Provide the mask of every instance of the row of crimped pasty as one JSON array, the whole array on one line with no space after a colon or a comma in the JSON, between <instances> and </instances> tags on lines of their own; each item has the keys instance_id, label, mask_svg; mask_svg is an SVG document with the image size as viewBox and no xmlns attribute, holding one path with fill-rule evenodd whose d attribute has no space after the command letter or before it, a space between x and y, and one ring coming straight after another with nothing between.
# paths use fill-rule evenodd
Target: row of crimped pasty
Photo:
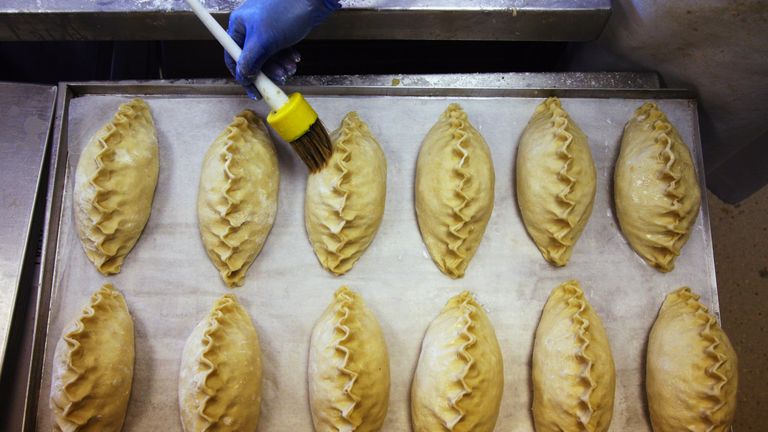
<instances>
[{"instance_id":1,"label":"row of crimped pasty","mask_svg":"<svg viewBox=\"0 0 768 432\"><path fill-rule=\"evenodd\" d=\"M697 431L727 432L733 420L738 377L736 353L715 319L687 287L668 294L649 336L646 366L646 388L653 429L657 432ZM411 421L415 432L487 432L494 431L504 386L502 354L492 323L469 291L452 297L426 330L411 387ZM615 368L608 339L601 321L576 281L569 281L556 288L547 300L536 333L532 357L533 417L537 432L607 432L614 410ZM311 413L316 432L380 431L387 413L390 389L389 355L378 320L356 292L342 286L318 320L311 334L307 375ZM124 420L131 390L134 355L133 323L123 296L108 283L95 293L76 319L64 330L55 350L50 402L55 418L54 431L120 431ZM182 355L178 389L181 422L185 431L256 431L260 412L262 371L260 339L249 316L233 294L221 296L187 339Z\"/></svg>"},{"instance_id":2,"label":"row of crimped pasty","mask_svg":"<svg viewBox=\"0 0 768 432\"><path fill-rule=\"evenodd\" d=\"M665 272L674 269L674 261L688 238L700 207L700 191L690 151L663 112L654 103L646 103L637 109L624 128L620 152L614 171L614 201L621 230L633 249L653 267ZM565 265L591 214L596 188L595 168L586 136L563 108L558 98L549 98L537 107L521 138L516 161L516 181L518 202L526 229L547 261L559 266Z\"/></svg>"},{"instance_id":3,"label":"row of crimped pasty","mask_svg":"<svg viewBox=\"0 0 768 432\"><path fill-rule=\"evenodd\" d=\"M715 318L686 286L668 294L650 331L646 359L646 391L652 426L655 432L729 432L735 414L738 380L736 353ZM609 429L613 412L615 383L615 368L606 333L599 317L588 302L577 281L567 281L554 290L546 303L536 333L532 359L533 413L536 432L603 432Z\"/></svg>"},{"instance_id":4,"label":"row of crimped pasty","mask_svg":"<svg viewBox=\"0 0 768 432\"><path fill-rule=\"evenodd\" d=\"M84 148L78 162L73 193L75 221L84 250L99 272L108 275L119 273L124 260L138 240L148 220L157 183L159 167L158 144L155 126L148 105L140 98L121 105L114 117L94 135ZM260 251L275 219L279 178L276 154L265 126L252 111L244 110L216 139L204 157L198 197L198 217L201 236L209 256L229 286L241 284L248 268Z\"/></svg>"},{"instance_id":5,"label":"row of crimped pasty","mask_svg":"<svg viewBox=\"0 0 768 432\"><path fill-rule=\"evenodd\" d=\"M74 211L78 232L87 256L104 275L119 273L123 260L137 241L148 219L159 170L157 139L151 114L145 102L137 99L120 106L113 119L97 132L81 153L75 178ZM251 110L245 110L216 138L204 157L198 195L198 222L206 252L228 286L242 286L246 272L262 248L275 219L280 175L274 147L263 122ZM630 244L647 262L663 271L671 271L699 210L700 194L689 150L663 113L649 102L638 109L625 128L615 174L615 205L621 228ZM415 184L415 205L419 227L428 251L441 271L454 278L462 276L480 243L493 210L495 175L489 147L458 104L450 104L424 138L418 157ZM526 229L545 258L555 265L565 265L591 214L596 189L595 169L586 137L554 97L540 103L522 135L517 155L516 181L518 202ZM387 165L384 153L365 123L354 113L349 113L331 136L335 152L324 168L308 177L305 204L305 224L310 242L321 265L335 274L346 274L370 245L380 225L385 205Z\"/></svg>"},{"instance_id":6,"label":"row of crimped pasty","mask_svg":"<svg viewBox=\"0 0 768 432\"><path fill-rule=\"evenodd\" d=\"M135 99L120 106L114 117L97 132L84 148L77 165L74 192L74 214L79 236L87 256L101 273L107 275L119 273L124 259L138 240L149 218L159 170L157 135L148 105L142 99ZM279 171L274 146L264 123L253 111L243 110L212 143L203 160L197 203L199 229L206 252L228 286L242 286L246 272L261 250L275 220L278 199ZM347 272L372 241L383 215L386 186L386 160L383 152L366 125L355 113L349 113L331 136L335 151L323 170L308 177L305 214L307 233L318 258L324 267L338 275Z\"/></svg>"}]
</instances>

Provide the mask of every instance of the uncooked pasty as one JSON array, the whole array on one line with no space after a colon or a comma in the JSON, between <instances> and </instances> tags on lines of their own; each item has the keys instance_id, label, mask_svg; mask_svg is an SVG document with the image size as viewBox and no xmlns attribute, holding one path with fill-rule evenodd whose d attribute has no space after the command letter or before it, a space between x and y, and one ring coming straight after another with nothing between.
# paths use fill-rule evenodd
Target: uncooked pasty
<instances>
[{"instance_id":1,"label":"uncooked pasty","mask_svg":"<svg viewBox=\"0 0 768 432\"><path fill-rule=\"evenodd\" d=\"M536 333L532 361L533 399L533 414L536 432L582 431L589 432L606 432L610 425L613 412L615 384L615 367L605 330L600 319L588 302L577 281L568 281L553 290L544 308Z\"/></svg>"},{"instance_id":2,"label":"uncooked pasty","mask_svg":"<svg viewBox=\"0 0 768 432\"><path fill-rule=\"evenodd\" d=\"M305 223L307 232L315 253L323 267L338 275L347 273L371 243L381 223L385 204L387 167L385 155L366 124L353 112L349 112L342 121L340 127L330 135L335 149L325 168L308 176L305 200Z\"/></svg>"},{"instance_id":3,"label":"uncooked pasty","mask_svg":"<svg viewBox=\"0 0 768 432\"><path fill-rule=\"evenodd\" d=\"M470 293L465 291L451 299L429 326L424 338L411 390L411 413L414 432L450 431L455 432L488 432L493 431L498 415L504 384L502 356L493 326L482 308L474 299Z\"/></svg>"},{"instance_id":4,"label":"uncooked pasty","mask_svg":"<svg viewBox=\"0 0 768 432\"><path fill-rule=\"evenodd\" d=\"M64 329L55 349L50 399L50 406L54 414L54 431L83 432L119 432L123 424L131 391L134 362L134 326L124 298L111 284L105 284L91 296L90 301L82 310L76 319Z\"/></svg>"},{"instance_id":5,"label":"uncooked pasty","mask_svg":"<svg viewBox=\"0 0 768 432\"><path fill-rule=\"evenodd\" d=\"M178 389L181 419L185 432L219 431L224 432L256 432L260 412L262 372L259 338L248 314L231 293L218 298L209 313L194 329L183 349Z\"/></svg>"},{"instance_id":6,"label":"uncooked pasty","mask_svg":"<svg viewBox=\"0 0 768 432\"><path fill-rule=\"evenodd\" d=\"M495 176L489 148L481 135L469 122L466 114L458 104L450 104L424 139L418 156L415 189L416 213L422 237L432 258L442 272L453 278L463 277L468 264L474 255L481 241L493 209Z\"/></svg>"},{"instance_id":7,"label":"uncooked pasty","mask_svg":"<svg viewBox=\"0 0 768 432\"><path fill-rule=\"evenodd\" d=\"M558 98L550 97L537 107L521 138L516 159L516 186L518 203L526 229L546 260L557 266L566 265L572 253L574 245L581 234L591 214L596 190L596 171L586 136L562 108Z\"/></svg>"},{"instance_id":8,"label":"uncooked pasty","mask_svg":"<svg viewBox=\"0 0 768 432\"><path fill-rule=\"evenodd\" d=\"M384 421L388 407L390 383L389 361L386 344L377 319L364 303L360 295L343 286L335 293L333 301L315 324L311 338L308 367L308 381L311 411L315 432L335 432L339 431L372 432L380 430Z\"/></svg>"},{"instance_id":9,"label":"uncooked pasty","mask_svg":"<svg viewBox=\"0 0 768 432\"><path fill-rule=\"evenodd\" d=\"M671 271L674 267L674 261L689 237L691 228L698 214L700 205L700 191L690 152L678 133L662 111L654 103L646 103L638 109L625 127L619 157L616 165L614 184L617 215L623 233L634 250L652 266L663 272Z\"/></svg>"},{"instance_id":10,"label":"uncooked pasty","mask_svg":"<svg viewBox=\"0 0 768 432\"><path fill-rule=\"evenodd\" d=\"M652 425L655 432L699 431L704 432L729 432L734 418L738 381L736 354L727 336L719 326L716 319L699 300L699 296L692 293L690 288L684 287L667 295L651 331L648 343L646 370L646 388Z\"/></svg>"},{"instance_id":11,"label":"uncooked pasty","mask_svg":"<svg viewBox=\"0 0 768 432\"><path fill-rule=\"evenodd\" d=\"M218 270L225 283L230 287L242 285L248 269L260 252L271 229L276 216L279 179L278 163L274 147L264 124L253 111L245 110L239 114L216 139L207 151L203 165L198 194L198 218L200 233L208 255Z\"/></svg>"},{"instance_id":12,"label":"uncooked pasty","mask_svg":"<svg viewBox=\"0 0 768 432\"><path fill-rule=\"evenodd\" d=\"M87 256L102 274L107 275L119 273L124 259L140 237L149 217L159 171L158 148L154 123L148 106L142 99L135 99L120 106L113 118L97 132L84 148L78 162L74 184L74 214L79 236Z\"/></svg>"}]
</instances>

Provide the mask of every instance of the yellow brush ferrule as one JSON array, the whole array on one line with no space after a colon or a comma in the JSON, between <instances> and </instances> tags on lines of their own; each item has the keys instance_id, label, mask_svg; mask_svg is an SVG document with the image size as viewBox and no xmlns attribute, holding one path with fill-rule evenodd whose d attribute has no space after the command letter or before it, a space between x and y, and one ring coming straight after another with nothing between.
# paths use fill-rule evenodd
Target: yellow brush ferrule
<instances>
[{"instance_id":1,"label":"yellow brush ferrule","mask_svg":"<svg viewBox=\"0 0 768 432\"><path fill-rule=\"evenodd\" d=\"M270 125L278 134L281 138L287 142L291 142L295 141L309 131L310 127L316 122L318 115L300 93L294 93L289 96L289 101L277 110L272 112L268 115L267 120Z\"/></svg>"}]
</instances>

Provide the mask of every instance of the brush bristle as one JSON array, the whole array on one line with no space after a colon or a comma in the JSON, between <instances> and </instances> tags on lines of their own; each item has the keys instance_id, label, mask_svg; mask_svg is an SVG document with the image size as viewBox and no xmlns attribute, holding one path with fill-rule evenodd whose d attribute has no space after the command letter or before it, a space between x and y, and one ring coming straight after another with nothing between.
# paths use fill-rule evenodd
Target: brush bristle
<instances>
[{"instance_id":1,"label":"brush bristle","mask_svg":"<svg viewBox=\"0 0 768 432\"><path fill-rule=\"evenodd\" d=\"M325 128L319 118L304 135L291 143L292 147L307 166L310 172L313 173L323 168L328 160L331 156L333 148L330 138Z\"/></svg>"}]
</instances>

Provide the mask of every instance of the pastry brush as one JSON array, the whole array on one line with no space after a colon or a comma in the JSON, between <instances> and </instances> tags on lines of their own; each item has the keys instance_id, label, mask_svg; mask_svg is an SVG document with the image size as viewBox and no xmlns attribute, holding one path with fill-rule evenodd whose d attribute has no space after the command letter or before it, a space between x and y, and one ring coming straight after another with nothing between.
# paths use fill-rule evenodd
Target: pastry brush
<instances>
[{"instance_id":1,"label":"pastry brush","mask_svg":"<svg viewBox=\"0 0 768 432\"><path fill-rule=\"evenodd\" d=\"M282 139L289 143L304 162L311 172L316 172L323 167L332 154L332 144L327 132L316 112L301 94L297 92L288 96L267 77L260 71L253 83L272 110L267 117L267 121ZM236 62L239 58L242 51L240 47L215 20L198 0L185 0L195 14Z\"/></svg>"}]
</instances>

